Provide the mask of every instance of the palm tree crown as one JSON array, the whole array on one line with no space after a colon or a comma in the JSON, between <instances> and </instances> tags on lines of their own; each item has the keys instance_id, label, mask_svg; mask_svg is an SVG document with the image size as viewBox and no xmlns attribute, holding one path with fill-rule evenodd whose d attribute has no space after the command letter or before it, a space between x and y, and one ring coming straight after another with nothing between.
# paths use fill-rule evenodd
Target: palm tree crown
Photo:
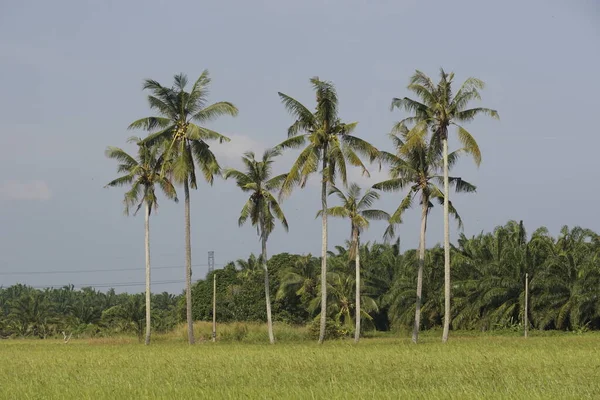
<instances>
[{"instance_id":1,"label":"palm tree crown","mask_svg":"<svg viewBox=\"0 0 600 400\"><path fill-rule=\"evenodd\" d=\"M130 155L120 148L109 146L104 153L109 158L119 161L118 172L124 175L109 182L105 187L114 187L127 185L131 184L131 188L126 192L124 198L125 214L128 215L132 207L135 207L134 216L144 203L148 203L150 213L159 206L154 186L158 185L167 198L178 201L175 188L167 177L160 173L162 162L162 158L158 156L158 149L155 147L150 147L142 142L140 138L136 137L131 137L128 142L134 142L138 144L138 154L137 158Z\"/></svg>"},{"instance_id":2,"label":"palm tree crown","mask_svg":"<svg viewBox=\"0 0 600 400\"><path fill-rule=\"evenodd\" d=\"M264 152L261 160L256 160L254 152L247 152L242 159L245 165L245 172L229 168L224 171L224 179L234 178L242 191L251 193L250 197L242 208L238 222L241 227L249 218L259 234L268 237L275 227L275 221L279 220L287 232L288 224L284 214L277 200L273 194L274 191L278 191L287 174L283 174L272 177L272 165L276 156L280 155L280 150L269 149ZM262 230L261 221L264 221L264 233Z\"/></svg>"},{"instance_id":3,"label":"palm tree crown","mask_svg":"<svg viewBox=\"0 0 600 400\"><path fill-rule=\"evenodd\" d=\"M481 99L479 91L485 87L484 81L471 77L465 80L458 92L454 95L452 89L454 73L447 73L441 68L439 82L436 86L427 75L417 70L410 80L408 89L416 94L421 101L414 100L407 97L393 99L391 108L402 108L413 114L398 123L398 126L416 124L416 132L421 131L423 127L429 127L433 133L432 144L439 145L448 137L448 128L451 124L457 127L459 141L462 143L465 152L470 153L478 166L481 161L481 153L477 143L473 137L460 123L469 122L482 113L498 119L499 115L496 110L481 107L471 108L466 108L471 101Z\"/></svg>"},{"instance_id":4,"label":"palm tree crown","mask_svg":"<svg viewBox=\"0 0 600 400\"><path fill-rule=\"evenodd\" d=\"M371 162L378 156L378 150L367 142L351 134L357 125L357 122L349 123L343 123L338 116L338 98L335 88L331 82L321 81L317 76L310 80L316 94L316 109L314 113L295 99L283 93L278 93L285 107L296 120L288 130L288 139L277 147L284 149L289 148L299 148L306 145L294 163L282 187L282 194L286 195L290 193L293 187L298 184L303 188L308 177L318 169L319 161L325 161L322 176L323 180L331 184L335 184L335 180L338 175L344 184L347 185L347 163L361 168L364 174L368 175L368 171L358 155L367 156Z\"/></svg>"},{"instance_id":5,"label":"palm tree crown","mask_svg":"<svg viewBox=\"0 0 600 400\"><path fill-rule=\"evenodd\" d=\"M444 194L437 184L443 184L443 175L440 175L443 164L440 149L429 142L425 139L426 130L415 131L414 127L411 131L404 125L397 125L390 136L396 150L395 154L383 151L381 153L381 159L390 166L390 179L374 184L373 188L388 192L409 188L408 192L390 218L390 226L386 232L386 236L390 237L394 236L394 226L400 224L405 211L411 207L416 196L421 193L420 202L426 202L429 209L433 207L431 200L436 200L442 205L444 200ZM449 177L449 181L457 192L476 192L476 187L458 177ZM449 166L453 166L461 154L465 152L465 147L448 154ZM462 227L462 220L450 200L449 203L449 211L457 220L459 227Z\"/></svg>"},{"instance_id":6,"label":"palm tree crown","mask_svg":"<svg viewBox=\"0 0 600 400\"><path fill-rule=\"evenodd\" d=\"M390 216L387 212L380 210L370 208L376 200L380 197L378 193L374 191L368 190L362 195L361 189L356 183L352 183L346 194L334 186L329 190L329 195L336 194L341 201L341 205L332 207L327 210L329 216L349 219L351 223L351 233L356 233L358 237L363 230L369 227L371 220L389 220ZM352 243L350 258L354 257L356 243ZM317 216L321 215L323 211L319 210Z\"/></svg>"},{"instance_id":7,"label":"palm tree crown","mask_svg":"<svg viewBox=\"0 0 600 400\"><path fill-rule=\"evenodd\" d=\"M181 183L187 180L191 188L196 188L196 181L195 166L199 167L208 183L212 184L215 175L220 174L220 167L206 140L217 140L221 143L230 140L226 137L201 125L223 115L237 116L238 109L230 102L219 102L207 105L208 87L211 81L208 71L204 70L193 86L190 92L185 91L188 81L186 74L179 74L174 76L174 84L172 88L165 87L156 81L149 79L145 80L143 88L151 93L148 97L150 108L158 112L159 116L148 117L137 120L130 124L129 129L143 129L155 132L150 135L143 141L151 145L160 144L164 145L164 155L165 163L163 169L171 171L176 182Z\"/></svg>"}]
</instances>

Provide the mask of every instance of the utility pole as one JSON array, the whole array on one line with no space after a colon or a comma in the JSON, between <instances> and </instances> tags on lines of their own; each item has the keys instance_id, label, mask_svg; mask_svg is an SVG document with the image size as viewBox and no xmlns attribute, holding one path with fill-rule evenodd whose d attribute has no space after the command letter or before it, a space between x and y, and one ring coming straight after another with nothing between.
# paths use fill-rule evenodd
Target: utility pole
<instances>
[{"instance_id":1,"label":"utility pole","mask_svg":"<svg viewBox=\"0 0 600 400\"><path fill-rule=\"evenodd\" d=\"M214 273L213 276L213 315L212 336L212 341L215 342L216 340L216 273Z\"/></svg>"},{"instance_id":2,"label":"utility pole","mask_svg":"<svg viewBox=\"0 0 600 400\"><path fill-rule=\"evenodd\" d=\"M524 337L527 338L528 336L528 273L526 273L525 278L525 301L524 322Z\"/></svg>"}]
</instances>

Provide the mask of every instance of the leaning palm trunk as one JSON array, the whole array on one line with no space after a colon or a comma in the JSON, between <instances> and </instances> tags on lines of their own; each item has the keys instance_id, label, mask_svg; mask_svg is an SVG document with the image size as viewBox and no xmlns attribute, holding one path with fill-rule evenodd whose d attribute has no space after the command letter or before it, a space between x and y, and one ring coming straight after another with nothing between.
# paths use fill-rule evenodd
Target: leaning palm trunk
<instances>
[{"instance_id":1,"label":"leaning palm trunk","mask_svg":"<svg viewBox=\"0 0 600 400\"><path fill-rule=\"evenodd\" d=\"M318 343L320 344L324 342L325 335L327 312L326 313L327 307L327 177L327 148L326 145L323 151L322 192L321 194L322 206L322 242L321 265L321 303L320 326L320 333Z\"/></svg>"},{"instance_id":2,"label":"leaning palm trunk","mask_svg":"<svg viewBox=\"0 0 600 400\"><path fill-rule=\"evenodd\" d=\"M354 240L355 262L356 277L355 302L355 331L354 340L356 344L360 338L361 324L361 301L360 278L360 267L359 234L357 229L355 228L353 235Z\"/></svg>"},{"instance_id":3,"label":"leaning palm trunk","mask_svg":"<svg viewBox=\"0 0 600 400\"><path fill-rule=\"evenodd\" d=\"M426 239L426 230L429 200L426 195L422 195L422 214L420 235L418 268L417 281L417 286L415 310L415 319L412 337L412 341L416 344L418 342L418 338L420 326L420 322L422 298L423 280L423 272L425 259Z\"/></svg>"},{"instance_id":4,"label":"leaning palm trunk","mask_svg":"<svg viewBox=\"0 0 600 400\"><path fill-rule=\"evenodd\" d=\"M450 287L451 280L450 273L450 254L449 231L449 189L448 166L448 147L447 134L443 136L443 152L444 186L444 268L445 284L444 288L445 296L444 321L443 334L442 342L446 343L448 339L451 315L450 296L451 298Z\"/></svg>"},{"instance_id":5,"label":"leaning palm trunk","mask_svg":"<svg viewBox=\"0 0 600 400\"><path fill-rule=\"evenodd\" d=\"M145 204L145 249L146 267L145 265L146 273L146 329L145 344L148 345L150 344L151 331L151 282L150 255L150 226L149 222L150 216L150 206L147 201Z\"/></svg>"},{"instance_id":6,"label":"leaning palm trunk","mask_svg":"<svg viewBox=\"0 0 600 400\"><path fill-rule=\"evenodd\" d=\"M267 262L267 234L265 233L265 229L264 218L261 218L261 230L262 252L262 259L264 271L265 296L266 302L267 320L269 339L270 343L274 345L275 341L273 330L272 316L271 307L270 297L269 278Z\"/></svg>"},{"instance_id":7,"label":"leaning palm trunk","mask_svg":"<svg viewBox=\"0 0 600 400\"><path fill-rule=\"evenodd\" d=\"M190 214L190 202L189 185L187 179L184 181L185 203L185 241L186 263L186 315L188 327L188 341L190 345L195 343L193 328L192 307L191 284L191 249Z\"/></svg>"}]
</instances>

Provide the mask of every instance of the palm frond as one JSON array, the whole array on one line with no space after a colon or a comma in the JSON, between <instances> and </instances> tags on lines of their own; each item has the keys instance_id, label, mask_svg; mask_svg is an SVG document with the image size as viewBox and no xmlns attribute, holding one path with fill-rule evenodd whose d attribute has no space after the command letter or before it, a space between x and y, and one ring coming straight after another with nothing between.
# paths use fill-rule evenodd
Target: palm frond
<instances>
[{"instance_id":1,"label":"palm frond","mask_svg":"<svg viewBox=\"0 0 600 400\"><path fill-rule=\"evenodd\" d=\"M227 115L234 117L238 115L238 110L235 105L229 102L217 102L206 107L202 109L193 115L192 119L201 123L209 122L220 116Z\"/></svg>"},{"instance_id":2,"label":"palm frond","mask_svg":"<svg viewBox=\"0 0 600 400\"><path fill-rule=\"evenodd\" d=\"M151 131L157 128L163 128L163 129L168 127L172 124L172 120L170 118L158 117L144 117L146 118L139 119L133 122L129 125L127 129L143 129L149 131Z\"/></svg>"},{"instance_id":3,"label":"palm frond","mask_svg":"<svg viewBox=\"0 0 600 400\"><path fill-rule=\"evenodd\" d=\"M487 115L495 119L499 119L499 115L497 111L492 109L484 108L478 107L480 108L476 108L460 111L455 114L456 120L460 122L468 122L473 120L477 115L482 114Z\"/></svg>"},{"instance_id":4,"label":"palm frond","mask_svg":"<svg viewBox=\"0 0 600 400\"><path fill-rule=\"evenodd\" d=\"M109 158L114 159L127 166L130 168L132 168L138 164L137 160L133 157L120 148L112 146L109 146L105 151L105 156Z\"/></svg>"},{"instance_id":5,"label":"palm frond","mask_svg":"<svg viewBox=\"0 0 600 400\"><path fill-rule=\"evenodd\" d=\"M283 93L277 92L286 110L296 119L295 128L293 124L288 132L288 136L294 136L302 131L306 131L314 126L315 122L315 117L305 106L295 99Z\"/></svg>"},{"instance_id":6,"label":"palm frond","mask_svg":"<svg viewBox=\"0 0 600 400\"><path fill-rule=\"evenodd\" d=\"M366 208L371 206L374 202L380 198L380 197L378 193L374 191L368 190L358 202L357 207L358 210L362 210Z\"/></svg>"},{"instance_id":7,"label":"palm frond","mask_svg":"<svg viewBox=\"0 0 600 400\"><path fill-rule=\"evenodd\" d=\"M191 141L190 146L195 159L198 166L202 172L207 182L212 185L214 180L214 176L220 174L220 167L218 163L214 154L210 151L209 147L205 142L201 141Z\"/></svg>"},{"instance_id":8,"label":"palm frond","mask_svg":"<svg viewBox=\"0 0 600 400\"><path fill-rule=\"evenodd\" d=\"M389 220L390 218L390 214L382 210L370 209L367 210L364 210L360 212L362 216L369 220Z\"/></svg>"},{"instance_id":9,"label":"palm frond","mask_svg":"<svg viewBox=\"0 0 600 400\"><path fill-rule=\"evenodd\" d=\"M470 133L460 125L457 125L458 131L458 137L460 141L464 147L464 151L471 154L477 166L479 166L481 162L481 153L478 144Z\"/></svg>"},{"instance_id":10,"label":"palm frond","mask_svg":"<svg viewBox=\"0 0 600 400\"><path fill-rule=\"evenodd\" d=\"M389 179L385 181L380 182L373 185L373 188L379 190L386 191L384 192L397 191L403 189L406 185L406 183L404 179L400 178L392 178L394 179Z\"/></svg>"}]
</instances>

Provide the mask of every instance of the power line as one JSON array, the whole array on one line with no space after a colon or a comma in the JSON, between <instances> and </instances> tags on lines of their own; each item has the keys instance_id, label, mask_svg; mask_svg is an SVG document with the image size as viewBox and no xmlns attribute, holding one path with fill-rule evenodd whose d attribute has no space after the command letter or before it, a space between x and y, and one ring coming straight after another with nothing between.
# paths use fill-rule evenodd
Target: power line
<instances>
[{"instance_id":1,"label":"power line","mask_svg":"<svg viewBox=\"0 0 600 400\"><path fill-rule=\"evenodd\" d=\"M0 271L0 275L26 275L49 274L68 274L106 272L134 271L139 270L145 270L145 267L138 267L134 268L124 268L104 269L82 270L66 270L44 271ZM152 270L159 269L169 269L184 268L186 265L178 265L174 266L165 266L151 267ZM196 264L191 266L194 267L209 266L206 264Z\"/></svg>"},{"instance_id":2,"label":"power line","mask_svg":"<svg viewBox=\"0 0 600 400\"><path fill-rule=\"evenodd\" d=\"M145 286L145 282L118 282L114 283L110 283L88 284L69 284L59 285L29 286L36 289L57 288L68 286L72 286L77 288L90 287L100 288L101 287L111 287L138 286ZM152 282L152 285L173 284L180 283L184 283L186 280L168 280L164 281L160 281Z\"/></svg>"}]
</instances>

